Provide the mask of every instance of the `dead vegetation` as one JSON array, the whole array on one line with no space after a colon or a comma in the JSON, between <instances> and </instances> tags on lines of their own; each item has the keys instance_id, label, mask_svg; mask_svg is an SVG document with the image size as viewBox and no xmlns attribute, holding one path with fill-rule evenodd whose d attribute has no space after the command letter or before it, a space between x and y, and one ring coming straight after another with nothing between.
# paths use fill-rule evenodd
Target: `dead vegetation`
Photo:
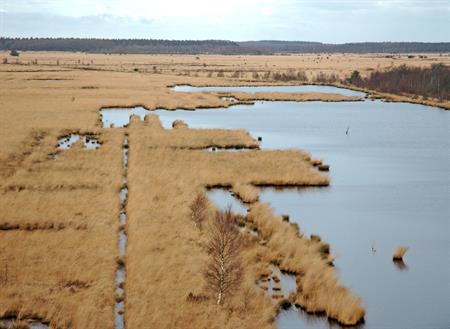
<instances>
[{"instance_id":1,"label":"dead vegetation","mask_svg":"<svg viewBox=\"0 0 450 329\"><path fill-rule=\"evenodd\" d=\"M365 311L361 300L353 295L349 289L340 285L335 270L330 264L332 258L328 245L321 242L319 238L307 239L299 231L297 226L289 224L274 216L268 206L256 204L250 207L249 220L255 223L261 236L269 250L268 260L278 265L280 269L297 276L297 291L294 303L309 313L322 313L344 325L355 325L364 319Z\"/></svg>"},{"instance_id":2,"label":"dead vegetation","mask_svg":"<svg viewBox=\"0 0 450 329\"><path fill-rule=\"evenodd\" d=\"M192 202L190 206L191 213L191 217L197 228L202 229L202 225L206 218L206 213L208 205L208 201L206 196L203 192L199 192L195 198Z\"/></svg>"},{"instance_id":3,"label":"dead vegetation","mask_svg":"<svg viewBox=\"0 0 450 329\"><path fill-rule=\"evenodd\" d=\"M172 123L172 127L176 129L184 128L188 128L188 125L184 122L181 120L176 120Z\"/></svg>"},{"instance_id":4,"label":"dead vegetation","mask_svg":"<svg viewBox=\"0 0 450 329\"><path fill-rule=\"evenodd\" d=\"M248 184L236 183L235 185L234 183L232 189L235 194L242 202L247 203L253 203L259 200L259 189L253 186Z\"/></svg>"},{"instance_id":5,"label":"dead vegetation","mask_svg":"<svg viewBox=\"0 0 450 329\"><path fill-rule=\"evenodd\" d=\"M363 99L360 97L348 96L337 94L328 93L328 94L321 93L307 92L296 92L292 93L280 92L257 92L253 94L246 93L240 92L233 92L232 96L241 102L251 102L259 100L270 101L295 101L299 102L310 101L338 102L360 101Z\"/></svg>"},{"instance_id":6,"label":"dead vegetation","mask_svg":"<svg viewBox=\"0 0 450 329\"><path fill-rule=\"evenodd\" d=\"M16 65L10 60L0 68L0 96L2 100L0 127L1 146L0 151L0 225L7 230L0 230L0 264L7 271L0 272L0 316L13 313L38 315L54 327L93 329L112 328L114 323L115 283L119 205L116 195L121 186L123 130L129 131L131 157L128 175L127 232L129 239L126 254L126 323L129 328L155 327L160 328L273 328L278 308L290 301L279 297L276 304L262 292L254 291L255 283L272 263L297 276L298 289L292 301L309 312L321 312L343 324L355 324L364 317L362 301L340 284L335 269L331 266L333 259L327 243L303 236L297 227L274 215L270 208L257 202L258 186L327 186L330 179L316 170L309 155L298 150L243 152L204 152L209 147L259 149L259 143L244 130L192 129L178 122L173 129L163 129L157 116L149 115L143 123L134 121L125 129L101 129L97 110L105 106L133 106L140 103L147 108L187 109L220 107L225 104L219 93L177 93L166 87L175 84L214 85L267 84L274 73L304 72L309 82L320 72L346 77L356 66L366 69L390 65L391 60L372 56L330 56L329 60L313 61L311 56L202 56L202 64L194 66L192 56L103 55L60 53L24 53L20 61L34 60L30 65ZM251 204L249 216L240 219L244 226L257 234L242 234L242 262L245 266L240 288L226 298L220 309L206 296L202 271L208 259L206 230L201 231L192 226L190 205L198 192L215 185L231 187L237 195ZM102 147L94 152L85 152L80 142L54 159L47 159L59 137L75 131L101 137ZM338 101L350 99L335 95L263 93L256 95L235 93L239 100L269 99ZM215 215L210 204L205 211L209 219ZM435 58L416 61L418 66ZM189 72L190 77L176 75L183 71ZM287 84L299 84L290 79ZM239 71L233 79L229 76Z\"/></svg>"},{"instance_id":7,"label":"dead vegetation","mask_svg":"<svg viewBox=\"0 0 450 329\"><path fill-rule=\"evenodd\" d=\"M406 253L408 249L408 247L400 246L402 247L397 248L394 252L392 257L393 259L393 261L402 261L404 256Z\"/></svg>"},{"instance_id":8,"label":"dead vegetation","mask_svg":"<svg viewBox=\"0 0 450 329\"><path fill-rule=\"evenodd\" d=\"M62 131L55 129L47 129L40 143L34 147L33 152L14 168L14 174L1 181L0 200L0 266L7 269L7 274L0 275L6 283L2 285L0 296L0 316L11 313L37 315L55 327L68 328L109 328L113 327L114 293L114 282L117 218L119 210L116 188L120 183L121 161L120 133L106 132L104 143L108 146L93 152L85 152L80 145L75 145L55 159L48 159L47 155L54 149L55 142Z\"/></svg>"},{"instance_id":9,"label":"dead vegetation","mask_svg":"<svg viewBox=\"0 0 450 329\"><path fill-rule=\"evenodd\" d=\"M40 222L29 223L31 222L17 223L11 224L13 223L4 222L0 223L0 231L21 230L26 231L49 230L53 230L57 231L62 230L69 228L72 228L76 230L87 230L87 223L71 223L73 222L65 223L63 222L59 223L39 221Z\"/></svg>"},{"instance_id":10,"label":"dead vegetation","mask_svg":"<svg viewBox=\"0 0 450 329\"><path fill-rule=\"evenodd\" d=\"M221 312L211 307L213 303L195 303L198 309L194 310L190 307L174 310L181 301L186 299L186 294L202 282L202 269L208 258L205 247L208 243L208 232L196 230L186 219L191 218L193 197L200 189L213 186L230 187L248 200L255 198L258 185L302 186L306 185L317 186L328 184L329 179L312 169L310 155L297 151L222 152L214 153L192 150L191 146L198 143L198 137L204 130L182 129L184 148L172 149L157 146L155 140L161 141L160 145L165 145L164 139L171 139L171 133L179 130L156 129L160 124L152 118L152 125L133 120L129 128L132 151L134 155L130 162L129 185L135 196L130 198L128 206L130 219L128 232L130 237L127 259L127 324L138 327L144 325L144 319L135 315L150 311L153 315L152 323L159 326L174 326L178 322L174 318L195 320L196 326L215 326L212 320L201 315L207 313L223 320ZM295 226L274 217L271 210L255 202L248 217L239 219L236 224L252 227L258 230L258 235L243 234L242 251L242 264L246 265L242 281L242 289L237 290L235 295L225 300L224 307L236 308L246 289L253 286L260 276L263 264L279 263L282 269L306 278L302 283L305 294L311 294L318 286L325 285L325 289L318 289L319 300L310 303L309 309L316 310L326 309L328 315L343 323L359 322L365 313L360 301L347 289L340 286L334 268L330 266L333 258L326 243L303 237ZM268 328L273 326L273 320L279 306L267 300L266 296L256 294L254 299L249 302L248 316L238 321L234 316L240 317L234 312L231 319L224 321L220 327L249 327ZM141 300L150 300L155 297L164 299L169 306L163 314L153 302L141 307ZM138 274L146 272L155 279L152 286L143 286ZM160 272L159 267L178 268L176 277L164 275ZM143 262L132 249L150 256L152 262ZM178 251L167 248L166 241L177 240ZM327 299L335 293L336 300L344 300L343 304L333 303L328 305ZM185 293L161 294L165 287L172 287L173 291L179 291ZM231 132L220 136L220 143L225 143L231 136ZM174 212L172 205L180 205L180 212ZM215 212L209 208L205 211L213 218ZM157 236L159 239L146 240L144 236ZM285 299L275 294L280 303ZM260 311L250 312L260 306ZM315 284L309 283L313 276ZM307 270L311 264L311 273Z\"/></svg>"}]
</instances>

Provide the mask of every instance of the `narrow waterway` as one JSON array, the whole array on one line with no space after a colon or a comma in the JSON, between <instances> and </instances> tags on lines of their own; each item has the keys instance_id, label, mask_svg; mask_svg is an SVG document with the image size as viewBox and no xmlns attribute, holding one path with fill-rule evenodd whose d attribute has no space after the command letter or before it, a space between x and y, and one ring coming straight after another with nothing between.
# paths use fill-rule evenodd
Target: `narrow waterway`
<instances>
[{"instance_id":1,"label":"narrow waterway","mask_svg":"<svg viewBox=\"0 0 450 329\"><path fill-rule=\"evenodd\" d=\"M120 209L119 216L118 246L119 256L116 273L116 294L115 317L115 329L125 329L125 324L124 316L125 308L125 288L124 290L126 276L125 261L125 257L127 242L126 226L127 220L126 204L128 197L127 177L128 163L128 135L125 134L122 146L122 159L123 175L121 180L122 184L119 194Z\"/></svg>"}]
</instances>

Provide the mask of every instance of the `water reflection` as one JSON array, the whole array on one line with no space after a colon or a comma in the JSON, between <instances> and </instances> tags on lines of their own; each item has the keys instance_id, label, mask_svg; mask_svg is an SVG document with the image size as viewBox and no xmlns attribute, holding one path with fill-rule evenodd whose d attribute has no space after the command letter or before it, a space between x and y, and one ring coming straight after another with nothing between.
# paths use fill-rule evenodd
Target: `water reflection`
<instances>
[{"instance_id":1,"label":"water reflection","mask_svg":"<svg viewBox=\"0 0 450 329\"><path fill-rule=\"evenodd\" d=\"M278 315L276 320L276 324L278 328L289 329L342 329L344 328L334 321L330 321L324 316L309 314L301 309L294 306L291 306L289 309L281 311ZM345 327L345 328L360 329L366 328L364 324L356 325L357 326Z\"/></svg>"},{"instance_id":2,"label":"water reflection","mask_svg":"<svg viewBox=\"0 0 450 329\"><path fill-rule=\"evenodd\" d=\"M394 265L395 265L398 270L403 271L408 270L408 266L406 264L403 260L393 260Z\"/></svg>"}]
</instances>

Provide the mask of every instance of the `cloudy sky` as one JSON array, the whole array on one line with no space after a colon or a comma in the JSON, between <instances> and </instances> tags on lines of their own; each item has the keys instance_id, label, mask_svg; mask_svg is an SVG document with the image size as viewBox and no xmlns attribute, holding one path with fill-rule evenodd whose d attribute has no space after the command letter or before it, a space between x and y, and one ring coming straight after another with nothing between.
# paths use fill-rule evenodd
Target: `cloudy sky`
<instances>
[{"instance_id":1,"label":"cloudy sky","mask_svg":"<svg viewBox=\"0 0 450 329\"><path fill-rule=\"evenodd\" d=\"M335 43L365 41L450 41L450 0L239 0L103 0L0 0L0 36L17 37L91 37L116 38L206 39L251 40L293 40L316 41Z\"/></svg>"}]
</instances>

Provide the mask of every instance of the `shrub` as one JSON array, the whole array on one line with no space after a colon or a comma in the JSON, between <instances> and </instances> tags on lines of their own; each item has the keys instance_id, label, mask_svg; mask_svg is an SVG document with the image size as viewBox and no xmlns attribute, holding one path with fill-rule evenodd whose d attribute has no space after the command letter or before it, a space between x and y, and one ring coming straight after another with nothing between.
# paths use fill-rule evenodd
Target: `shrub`
<instances>
[{"instance_id":1,"label":"shrub","mask_svg":"<svg viewBox=\"0 0 450 329\"><path fill-rule=\"evenodd\" d=\"M399 66L386 71L373 71L368 78L363 79L358 75L357 77L353 75L347 80L353 84L360 87L396 94L401 94L405 93L435 98L442 100L450 100L450 67L440 64L434 64L426 68L414 67L409 67L405 65Z\"/></svg>"},{"instance_id":2,"label":"shrub","mask_svg":"<svg viewBox=\"0 0 450 329\"><path fill-rule=\"evenodd\" d=\"M359 72L360 71L354 70L351 75L347 80L349 83L357 85L361 83L362 81L362 79Z\"/></svg>"},{"instance_id":3,"label":"shrub","mask_svg":"<svg viewBox=\"0 0 450 329\"><path fill-rule=\"evenodd\" d=\"M190 205L191 217L196 227L197 227L202 230L202 224L204 221L206 217L207 204L208 202L207 198L205 194L201 192L200 191Z\"/></svg>"}]
</instances>

